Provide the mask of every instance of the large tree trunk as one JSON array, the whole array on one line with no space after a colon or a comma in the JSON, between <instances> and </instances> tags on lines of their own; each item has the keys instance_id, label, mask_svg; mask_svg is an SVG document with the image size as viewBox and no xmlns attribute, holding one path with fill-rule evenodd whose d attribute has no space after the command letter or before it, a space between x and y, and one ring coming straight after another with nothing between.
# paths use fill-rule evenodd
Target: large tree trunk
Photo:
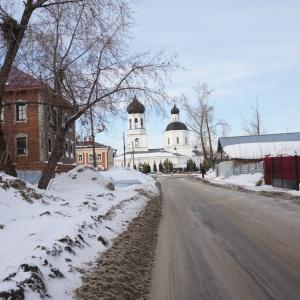
<instances>
[{"instance_id":1,"label":"large tree trunk","mask_svg":"<svg viewBox=\"0 0 300 300\"><path fill-rule=\"evenodd\" d=\"M17 177L17 173L8 151L4 134L0 125L0 165L3 167L5 174L15 177Z\"/></svg>"},{"instance_id":2,"label":"large tree trunk","mask_svg":"<svg viewBox=\"0 0 300 300\"><path fill-rule=\"evenodd\" d=\"M42 189L46 189L50 181L54 176L56 167L59 160L63 155L64 151L64 134L62 134L56 136L56 140L53 151L52 152L50 156L47 164L43 174L39 181L38 186L38 188Z\"/></svg>"},{"instance_id":3,"label":"large tree trunk","mask_svg":"<svg viewBox=\"0 0 300 300\"><path fill-rule=\"evenodd\" d=\"M0 69L0 104L3 104L3 99L5 92L5 88L8 77L12 66L23 39L30 19L35 8L32 6L32 1L28 1L25 6L20 24L17 23L12 17L6 16L2 21L11 27L10 31L5 33L5 38L7 45L7 51L4 60ZM8 152L3 132L0 126L0 158L4 159L4 170L6 174L16 177L17 175L14 165L10 156ZM2 33L3 35L3 28ZM0 111L1 114L1 108Z\"/></svg>"}]
</instances>

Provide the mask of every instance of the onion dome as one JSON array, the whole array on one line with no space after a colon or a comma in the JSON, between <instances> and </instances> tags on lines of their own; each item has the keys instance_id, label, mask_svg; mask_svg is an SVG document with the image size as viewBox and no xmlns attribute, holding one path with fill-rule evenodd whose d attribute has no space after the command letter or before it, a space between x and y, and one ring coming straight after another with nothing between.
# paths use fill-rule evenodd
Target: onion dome
<instances>
[{"instance_id":1,"label":"onion dome","mask_svg":"<svg viewBox=\"0 0 300 300\"><path fill-rule=\"evenodd\" d=\"M177 121L173 122L172 122L167 126L165 131L178 130L188 130L186 125L184 123Z\"/></svg>"},{"instance_id":2,"label":"onion dome","mask_svg":"<svg viewBox=\"0 0 300 300\"><path fill-rule=\"evenodd\" d=\"M127 106L127 110L128 114L143 113L145 112L145 107L142 103L138 101L136 97L134 95L134 97L131 103Z\"/></svg>"},{"instance_id":3,"label":"onion dome","mask_svg":"<svg viewBox=\"0 0 300 300\"><path fill-rule=\"evenodd\" d=\"M171 110L171 114L179 114L180 110L177 108L175 104L174 105L174 106Z\"/></svg>"}]
</instances>

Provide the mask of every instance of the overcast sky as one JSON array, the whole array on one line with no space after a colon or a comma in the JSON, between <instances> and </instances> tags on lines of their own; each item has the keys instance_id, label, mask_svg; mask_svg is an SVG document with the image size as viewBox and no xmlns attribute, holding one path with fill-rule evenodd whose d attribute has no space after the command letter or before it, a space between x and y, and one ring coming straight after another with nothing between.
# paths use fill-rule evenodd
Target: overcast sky
<instances>
[{"instance_id":1,"label":"overcast sky","mask_svg":"<svg viewBox=\"0 0 300 300\"><path fill-rule=\"evenodd\" d=\"M300 0L283 1L275 0L254 0L250 1L236 0L189 0L185 1L169 0L142 0L133 6L137 24L133 31L135 36L134 47L138 50L157 50L164 48L169 55L177 52L181 66L186 67L186 71L179 71L174 75L172 83L167 85L168 91L174 97L184 92L192 102L195 98L192 87L198 82L205 82L213 90L216 112L216 118L223 117L232 127L229 136L245 135L242 126L243 120L238 116L239 110L246 116L251 112L250 105L258 99L263 122L262 126L268 133L299 132L300 96ZM163 147L163 132L171 119L158 120L152 115L147 114L146 107L148 143L149 148ZM97 137L97 141L118 148L118 154L122 153L122 142L121 137L127 123L117 122L115 132L103 133ZM182 112L179 119L184 123L186 116Z\"/></svg>"}]
</instances>

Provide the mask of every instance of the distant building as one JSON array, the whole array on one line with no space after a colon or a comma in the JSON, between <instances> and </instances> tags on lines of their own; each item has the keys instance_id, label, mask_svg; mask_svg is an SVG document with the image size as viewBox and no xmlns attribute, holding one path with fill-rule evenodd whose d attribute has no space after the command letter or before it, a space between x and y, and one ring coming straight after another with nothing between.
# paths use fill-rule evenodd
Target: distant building
<instances>
[{"instance_id":1,"label":"distant building","mask_svg":"<svg viewBox=\"0 0 300 300\"><path fill-rule=\"evenodd\" d=\"M93 142L91 136L88 140L86 137L83 141L77 141L76 148L76 166L83 165L94 165L94 158L93 149L95 149L95 156L96 168L103 171L107 170L112 167L113 167L114 163L114 149L109 146L106 146L102 144L95 142L93 147Z\"/></svg>"},{"instance_id":2,"label":"distant building","mask_svg":"<svg viewBox=\"0 0 300 300\"><path fill-rule=\"evenodd\" d=\"M40 177L53 148L55 138L55 134L49 125L50 120L55 119L57 111L55 105L62 105L62 102L58 103L51 94L50 89L39 80L24 72L16 68L12 68L6 85L5 94L3 101L4 106L0 118L1 126L6 138L9 153L13 161L19 177L23 179L31 173L35 173L34 180L28 181L33 183ZM65 154L60 160L56 171L65 171L75 167L75 129L74 125L65 136ZM67 100L63 100L64 111L63 112L63 120L68 120L74 112L74 108ZM0 161L0 171L3 167Z\"/></svg>"},{"instance_id":3,"label":"distant building","mask_svg":"<svg viewBox=\"0 0 300 300\"><path fill-rule=\"evenodd\" d=\"M179 114L180 112L176 105L171 109L171 121L167 126L163 134L164 144L164 148L153 149L149 148L147 138L145 116L145 107L135 96L127 108L128 118L128 131L126 152L114 158L114 162L116 166L134 166L138 167L139 164L148 163L152 169L155 161L157 167L167 159L171 161L175 169L183 169L187 167L187 162L190 158L195 161L196 165L199 166L203 157L200 152L195 152L190 142L190 133L186 125L179 120Z\"/></svg>"}]
</instances>

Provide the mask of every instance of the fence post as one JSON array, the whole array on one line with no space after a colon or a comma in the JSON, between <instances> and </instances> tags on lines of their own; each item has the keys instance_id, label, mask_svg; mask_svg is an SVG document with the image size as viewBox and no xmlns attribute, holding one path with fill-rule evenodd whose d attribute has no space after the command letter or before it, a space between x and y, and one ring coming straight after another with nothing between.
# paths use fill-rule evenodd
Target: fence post
<instances>
[{"instance_id":1,"label":"fence post","mask_svg":"<svg viewBox=\"0 0 300 300\"><path fill-rule=\"evenodd\" d=\"M274 157L271 157L271 185L274 186Z\"/></svg>"},{"instance_id":2,"label":"fence post","mask_svg":"<svg viewBox=\"0 0 300 300\"><path fill-rule=\"evenodd\" d=\"M299 191L299 181L298 166L298 156L296 155L294 156L295 164L295 175L296 179L295 177L296 185L296 190Z\"/></svg>"},{"instance_id":3,"label":"fence post","mask_svg":"<svg viewBox=\"0 0 300 300\"><path fill-rule=\"evenodd\" d=\"M283 157L281 154L281 188L283 188Z\"/></svg>"}]
</instances>

